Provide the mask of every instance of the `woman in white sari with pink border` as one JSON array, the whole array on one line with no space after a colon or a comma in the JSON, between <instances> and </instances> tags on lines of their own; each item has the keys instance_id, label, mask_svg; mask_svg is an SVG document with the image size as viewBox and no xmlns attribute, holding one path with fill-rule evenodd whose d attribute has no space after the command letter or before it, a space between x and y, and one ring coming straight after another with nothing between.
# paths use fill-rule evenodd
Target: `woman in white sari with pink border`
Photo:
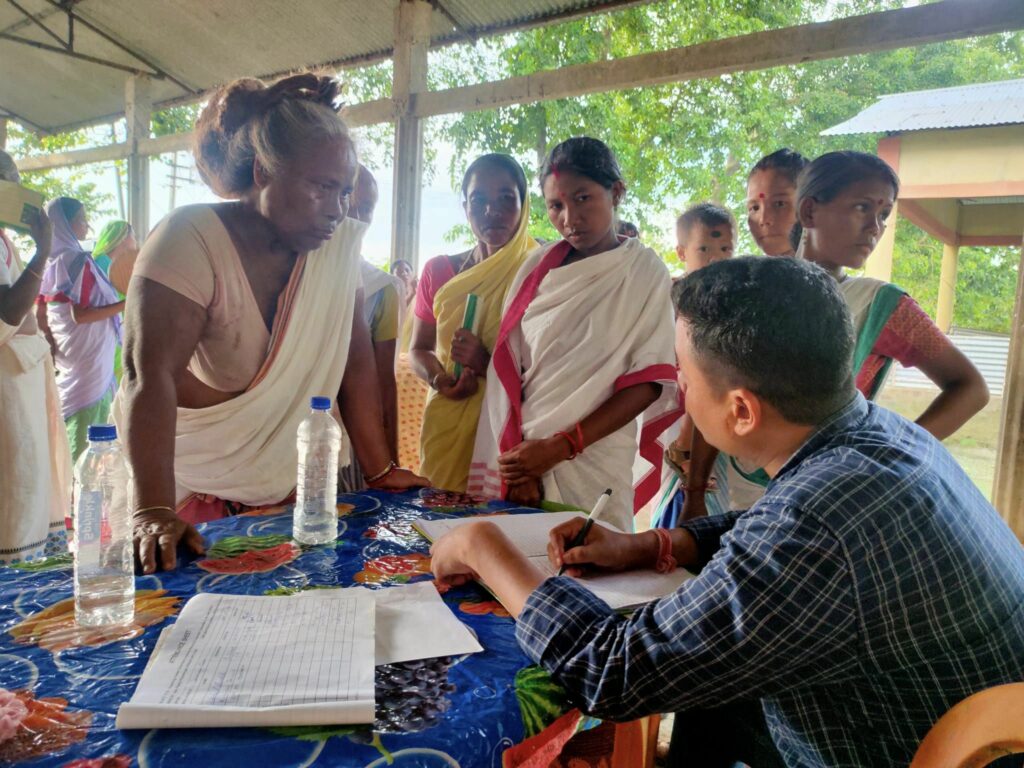
<instances>
[{"instance_id":1,"label":"woman in white sari with pink border","mask_svg":"<svg viewBox=\"0 0 1024 768\"><path fill-rule=\"evenodd\" d=\"M478 427L468 491L534 506L545 500L589 510L607 487L613 491L604 519L622 530L632 530L632 515L657 492L662 448L656 440L679 416L669 275L658 255L635 239L619 239L614 232L614 212L626 189L610 150L597 140L577 137L554 148L540 176L550 218L565 239L532 252L512 283L488 375L487 393Z\"/></svg>"}]
</instances>

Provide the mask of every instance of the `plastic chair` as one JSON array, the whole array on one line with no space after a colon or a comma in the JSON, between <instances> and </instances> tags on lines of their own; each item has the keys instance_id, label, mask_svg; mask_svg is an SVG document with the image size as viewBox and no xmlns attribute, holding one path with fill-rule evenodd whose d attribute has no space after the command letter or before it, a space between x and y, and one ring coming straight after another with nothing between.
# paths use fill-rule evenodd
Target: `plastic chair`
<instances>
[{"instance_id":1,"label":"plastic chair","mask_svg":"<svg viewBox=\"0 0 1024 768\"><path fill-rule=\"evenodd\" d=\"M1013 683L990 688L972 695L954 706L934 724L920 745L909 768L982 768L998 758L1013 754L1024 753L1024 683Z\"/></svg>"}]
</instances>

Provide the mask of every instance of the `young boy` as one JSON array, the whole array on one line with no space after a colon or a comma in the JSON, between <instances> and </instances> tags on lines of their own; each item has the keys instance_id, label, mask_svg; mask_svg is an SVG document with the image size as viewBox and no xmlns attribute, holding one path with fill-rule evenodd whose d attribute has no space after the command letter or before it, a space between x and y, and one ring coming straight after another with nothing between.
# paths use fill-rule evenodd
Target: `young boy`
<instances>
[{"instance_id":1,"label":"young boy","mask_svg":"<svg viewBox=\"0 0 1024 768\"><path fill-rule=\"evenodd\" d=\"M689 415L684 415L680 427L680 434L666 452L666 460L674 470L670 477L666 478L659 498L665 500L663 508L656 511L655 522L659 527L672 528L682 521L706 515L710 504L712 513L727 511L727 504L716 504L717 498L706 496L706 491L716 488L712 480L699 487L693 484L693 479L709 477L711 468L718 455L718 451L704 443L702 435L694 427ZM676 221L677 244L676 253L686 267L687 274L691 274L714 262L730 258L733 254L736 229L734 217L728 210L709 202L692 205Z\"/></svg>"},{"instance_id":2,"label":"young boy","mask_svg":"<svg viewBox=\"0 0 1024 768\"><path fill-rule=\"evenodd\" d=\"M713 262L729 258L733 255L736 232L736 225L733 215L727 210L715 204L704 202L692 206L677 218L676 227L677 241L676 252L680 260L685 264L687 273L690 274Z\"/></svg>"}]
</instances>

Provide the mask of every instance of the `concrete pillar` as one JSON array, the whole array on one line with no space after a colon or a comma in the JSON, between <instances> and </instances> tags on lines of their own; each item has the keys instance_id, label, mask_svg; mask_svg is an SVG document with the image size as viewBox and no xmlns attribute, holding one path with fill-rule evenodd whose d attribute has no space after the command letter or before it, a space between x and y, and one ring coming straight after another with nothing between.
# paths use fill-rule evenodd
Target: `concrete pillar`
<instances>
[{"instance_id":1,"label":"concrete pillar","mask_svg":"<svg viewBox=\"0 0 1024 768\"><path fill-rule=\"evenodd\" d=\"M127 129L127 144L129 152L127 164L128 220L140 241L148 235L149 229L149 157L139 154L138 148L139 142L149 137L152 106L150 77L138 75L127 78L125 94L125 110Z\"/></svg>"},{"instance_id":2,"label":"concrete pillar","mask_svg":"<svg viewBox=\"0 0 1024 768\"><path fill-rule=\"evenodd\" d=\"M1011 339L1003 398L999 445L994 483L993 503L1020 540L1024 543L1024 243L1022 245Z\"/></svg>"},{"instance_id":3,"label":"concrete pillar","mask_svg":"<svg viewBox=\"0 0 1024 768\"><path fill-rule=\"evenodd\" d=\"M428 0L400 0L395 12L395 40L392 97L395 104L396 116L394 155L392 238L392 260L405 259L416 268L418 264L418 245L420 222L423 155L423 128L421 120L411 113L416 94L427 90L427 56L429 47L432 6Z\"/></svg>"},{"instance_id":4,"label":"concrete pillar","mask_svg":"<svg viewBox=\"0 0 1024 768\"><path fill-rule=\"evenodd\" d=\"M7 134L7 122L8 122L6 118L0 118L0 150L4 150L6 148Z\"/></svg>"},{"instance_id":5,"label":"concrete pillar","mask_svg":"<svg viewBox=\"0 0 1024 768\"><path fill-rule=\"evenodd\" d=\"M943 332L948 334L952 326L955 298L959 246L955 244L948 244L944 243L940 277L936 318L937 325Z\"/></svg>"},{"instance_id":6,"label":"concrete pillar","mask_svg":"<svg viewBox=\"0 0 1024 768\"><path fill-rule=\"evenodd\" d=\"M893 208L888 220L888 224L879 242L867 261L865 269L865 276L889 282L892 280L895 235L898 218L898 203Z\"/></svg>"}]
</instances>

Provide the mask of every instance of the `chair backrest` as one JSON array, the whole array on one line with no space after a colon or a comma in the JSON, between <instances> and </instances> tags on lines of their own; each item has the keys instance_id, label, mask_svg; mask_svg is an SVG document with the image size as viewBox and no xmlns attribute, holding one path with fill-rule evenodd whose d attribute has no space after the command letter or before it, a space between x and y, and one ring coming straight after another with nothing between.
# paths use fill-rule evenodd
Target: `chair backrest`
<instances>
[{"instance_id":1,"label":"chair backrest","mask_svg":"<svg viewBox=\"0 0 1024 768\"><path fill-rule=\"evenodd\" d=\"M937 721L921 743L911 763L911 768L981 768L999 757L1024 752L1024 683L1013 683L990 688L977 693L958 703Z\"/></svg>"}]
</instances>

